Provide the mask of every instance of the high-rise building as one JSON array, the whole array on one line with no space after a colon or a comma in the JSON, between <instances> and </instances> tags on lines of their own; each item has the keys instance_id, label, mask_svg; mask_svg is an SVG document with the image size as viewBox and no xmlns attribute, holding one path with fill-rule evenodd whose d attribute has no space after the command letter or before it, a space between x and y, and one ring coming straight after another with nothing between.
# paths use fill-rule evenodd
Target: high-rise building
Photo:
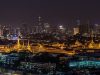
<instances>
[{"instance_id":1,"label":"high-rise building","mask_svg":"<svg viewBox=\"0 0 100 75\"><path fill-rule=\"evenodd\" d=\"M37 33L42 33L44 29L44 26L42 21L42 17L39 16L38 19L38 21L34 24L32 32Z\"/></svg>"},{"instance_id":2,"label":"high-rise building","mask_svg":"<svg viewBox=\"0 0 100 75\"><path fill-rule=\"evenodd\" d=\"M10 34L10 30L8 26L3 26L3 34L4 38L7 38L8 34Z\"/></svg>"},{"instance_id":3,"label":"high-rise building","mask_svg":"<svg viewBox=\"0 0 100 75\"><path fill-rule=\"evenodd\" d=\"M78 26L77 28L73 28L74 32L74 35L78 34L80 32Z\"/></svg>"},{"instance_id":4,"label":"high-rise building","mask_svg":"<svg viewBox=\"0 0 100 75\"><path fill-rule=\"evenodd\" d=\"M100 32L100 25L99 24L95 24L94 26L94 30L95 34L99 34Z\"/></svg>"},{"instance_id":5,"label":"high-rise building","mask_svg":"<svg viewBox=\"0 0 100 75\"><path fill-rule=\"evenodd\" d=\"M80 20L78 19L76 21L78 27L80 24Z\"/></svg>"},{"instance_id":6,"label":"high-rise building","mask_svg":"<svg viewBox=\"0 0 100 75\"><path fill-rule=\"evenodd\" d=\"M27 23L26 25L25 23L21 25L20 29L20 33L25 36L25 35L30 34L31 30L31 28Z\"/></svg>"},{"instance_id":7,"label":"high-rise building","mask_svg":"<svg viewBox=\"0 0 100 75\"><path fill-rule=\"evenodd\" d=\"M93 25L83 24L85 25L80 25L80 33L82 34L87 33L89 34L93 31L91 30L95 30L94 29Z\"/></svg>"},{"instance_id":8,"label":"high-rise building","mask_svg":"<svg viewBox=\"0 0 100 75\"><path fill-rule=\"evenodd\" d=\"M3 34L3 32L2 25L0 25L0 38Z\"/></svg>"},{"instance_id":9,"label":"high-rise building","mask_svg":"<svg viewBox=\"0 0 100 75\"><path fill-rule=\"evenodd\" d=\"M58 31L62 33L65 33L66 29L64 26L65 25L59 25L58 27Z\"/></svg>"},{"instance_id":10,"label":"high-rise building","mask_svg":"<svg viewBox=\"0 0 100 75\"><path fill-rule=\"evenodd\" d=\"M49 33L50 31L50 24L48 23L44 23L44 31L43 29L44 33Z\"/></svg>"}]
</instances>

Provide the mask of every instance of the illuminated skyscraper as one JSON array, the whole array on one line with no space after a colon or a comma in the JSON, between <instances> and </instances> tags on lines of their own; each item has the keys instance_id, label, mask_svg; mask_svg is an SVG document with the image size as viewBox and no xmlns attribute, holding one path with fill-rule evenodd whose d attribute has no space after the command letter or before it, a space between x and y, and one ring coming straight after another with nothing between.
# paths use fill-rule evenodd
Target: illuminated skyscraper
<instances>
[{"instance_id":1,"label":"illuminated skyscraper","mask_svg":"<svg viewBox=\"0 0 100 75\"><path fill-rule=\"evenodd\" d=\"M75 21L77 22L77 26L81 25L80 24L80 20L78 19Z\"/></svg>"},{"instance_id":2,"label":"illuminated skyscraper","mask_svg":"<svg viewBox=\"0 0 100 75\"><path fill-rule=\"evenodd\" d=\"M3 33L4 38L7 38L7 36L10 32L10 30L8 26L4 26L2 27Z\"/></svg>"},{"instance_id":3,"label":"illuminated skyscraper","mask_svg":"<svg viewBox=\"0 0 100 75\"><path fill-rule=\"evenodd\" d=\"M94 30L95 34L100 34L100 25L99 24L95 24L94 26Z\"/></svg>"},{"instance_id":4,"label":"illuminated skyscraper","mask_svg":"<svg viewBox=\"0 0 100 75\"><path fill-rule=\"evenodd\" d=\"M74 36L75 35L79 33L79 28L77 27L78 28L73 28L74 32Z\"/></svg>"},{"instance_id":5,"label":"illuminated skyscraper","mask_svg":"<svg viewBox=\"0 0 100 75\"><path fill-rule=\"evenodd\" d=\"M50 31L50 24L48 23L44 23L44 31L45 33L49 33Z\"/></svg>"},{"instance_id":6,"label":"illuminated skyscraper","mask_svg":"<svg viewBox=\"0 0 100 75\"><path fill-rule=\"evenodd\" d=\"M38 33L42 33L43 31L44 26L43 25L42 20L42 16L41 18L39 15L38 20L33 27L33 31L31 32Z\"/></svg>"}]
</instances>

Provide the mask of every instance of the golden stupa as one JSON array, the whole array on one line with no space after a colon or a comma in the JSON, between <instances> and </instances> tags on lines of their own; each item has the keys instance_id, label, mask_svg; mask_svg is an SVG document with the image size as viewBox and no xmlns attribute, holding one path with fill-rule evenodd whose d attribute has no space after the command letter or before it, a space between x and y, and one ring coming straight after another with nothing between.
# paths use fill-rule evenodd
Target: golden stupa
<instances>
[{"instance_id":1,"label":"golden stupa","mask_svg":"<svg viewBox=\"0 0 100 75\"><path fill-rule=\"evenodd\" d=\"M94 39L92 39L88 46L88 48L95 48L95 44L96 45L93 40Z\"/></svg>"},{"instance_id":2,"label":"golden stupa","mask_svg":"<svg viewBox=\"0 0 100 75\"><path fill-rule=\"evenodd\" d=\"M93 49L100 49L100 43L95 43L93 39L93 30L92 33L91 37L92 39L88 46L88 48Z\"/></svg>"}]
</instances>

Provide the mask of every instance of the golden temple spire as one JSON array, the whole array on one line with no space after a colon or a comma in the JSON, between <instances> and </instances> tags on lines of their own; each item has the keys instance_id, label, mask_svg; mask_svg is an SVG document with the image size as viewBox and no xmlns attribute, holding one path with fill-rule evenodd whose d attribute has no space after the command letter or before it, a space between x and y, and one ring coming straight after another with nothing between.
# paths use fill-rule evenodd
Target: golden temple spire
<instances>
[{"instance_id":1,"label":"golden temple spire","mask_svg":"<svg viewBox=\"0 0 100 75\"><path fill-rule=\"evenodd\" d=\"M42 44L38 44L38 48L39 52L44 51L45 50L43 45Z\"/></svg>"},{"instance_id":2,"label":"golden temple spire","mask_svg":"<svg viewBox=\"0 0 100 75\"><path fill-rule=\"evenodd\" d=\"M91 39L92 38L91 42L94 43L93 39L94 35L93 36L94 33L92 29Z\"/></svg>"},{"instance_id":3,"label":"golden temple spire","mask_svg":"<svg viewBox=\"0 0 100 75\"><path fill-rule=\"evenodd\" d=\"M22 48L25 49L24 39L23 42Z\"/></svg>"},{"instance_id":4,"label":"golden temple spire","mask_svg":"<svg viewBox=\"0 0 100 75\"><path fill-rule=\"evenodd\" d=\"M17 47L19 50L21 46L19 37L18 36L17 45Z\"/></svg>"},{"instance_id":5,"label":"golden temple spire","mask_svg":"<svg viewBox=\"0 0 100 75\"><path fill-rule=\"evenodd\" d=\"M65 44L64 43L60 45L62 46L60 48L62 51L65 47L64 48Z\"/></svg>"},{"instance_id":6,"label":"golden temple spire","mask_svg":"<svg viewBox=\"0 0 100 75\"><path fill-rule=\"evenodd\" d=\"M91 40L91 41L88 46L90 48L94 48L95 46L95 44L93 40L93 31L92 29Z\"/></svg>"},{"instance_id":7,"label":"golden temple spire","mask_svg":"<svg viewBox=\"0 0 100 75\"><path fill-rule=\"evenodd\" d=\"M83 44L81 43L77 40L76 39L75 45L80 46Z\"/></svg>"},{"instance_id":8,"label":"golden temple spire","mask_svg":"<svg viewBox=\"0 0 100 75\"><path fill-rule=\"evenodd\" d=\"M31 48L29 40L28 41L27 49L30 51L31 51Z\"/></svg>"},{"instance_id":9,"label":"golden temple spire","mask_svg":"<svg viewBox=\"0 0 100 75\"><path fill-rule=\"evenodd\" d=\"M90 48L94 48L94 43L95 42L91 41L88 47Z\"/></svg>"}]
</instances>

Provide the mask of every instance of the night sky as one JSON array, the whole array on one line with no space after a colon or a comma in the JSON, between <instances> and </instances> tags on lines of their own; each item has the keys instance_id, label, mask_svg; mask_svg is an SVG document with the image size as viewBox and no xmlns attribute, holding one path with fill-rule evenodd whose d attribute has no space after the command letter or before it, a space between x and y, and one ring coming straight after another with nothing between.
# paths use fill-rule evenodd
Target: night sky
<instances>
[{"instance_id":1,"label":"night sky","mask_svg":"<svg viewBox=\"0 0 100 75\"><path fill-rule=\"evenodd\" d=\"M88 21L88 20L93 23L99 23L100 25L100 0L0 0L0 24L4 24L19 25L23 23L29 23L27 24L32 25L36 20L38 16L39 16L43 17L43 21L46 22L48 22L52 24L71 24L75 23L77 19L79 19L84 23Z\"/></svg>"}]
</instances>

